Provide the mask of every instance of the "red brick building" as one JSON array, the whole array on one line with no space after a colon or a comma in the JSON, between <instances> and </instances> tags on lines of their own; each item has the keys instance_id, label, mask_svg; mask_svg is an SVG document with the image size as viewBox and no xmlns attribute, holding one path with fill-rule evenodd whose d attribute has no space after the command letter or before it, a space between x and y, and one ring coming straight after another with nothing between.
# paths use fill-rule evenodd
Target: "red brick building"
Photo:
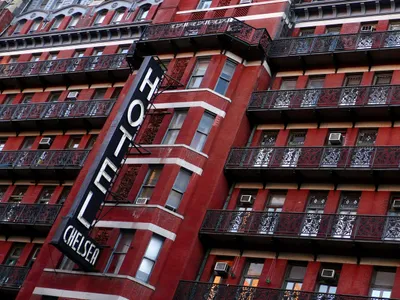
<instances>
[{"instance_id":1,"label":"red brick building","mask_svg":"<svg viewBox=\"0 0 400 300\"><path fill-rule=\"evenodd\" d=\"M398 87L400 64L400 18L398 1L298 1L276 0L254 1L223 0L177 1L35 1L4 6L0 42L0 187L1 191L0 290L3 299L362 299L399 298L400 186L397 181L400 167L400 140ZM160 94L155 99L106 201L99 212L91 236L103 247L94 272L85 272L50 243L61 222L70 210L95 159L113 120L117 117L144 56L156 56L167 68Z\"/></svg>"}]
</instances>

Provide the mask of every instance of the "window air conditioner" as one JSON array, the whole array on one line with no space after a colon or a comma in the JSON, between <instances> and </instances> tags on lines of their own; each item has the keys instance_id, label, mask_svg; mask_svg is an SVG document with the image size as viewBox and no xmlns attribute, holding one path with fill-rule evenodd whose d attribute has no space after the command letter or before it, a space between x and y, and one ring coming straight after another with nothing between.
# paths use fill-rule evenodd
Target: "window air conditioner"
<instances>
[{"instance_id":1,"label":"window air conditioner","mask_svg":"<svg viewBox=\"0 0 400 300\"><path fill-rule=\"evenodd\" d=\"M78 96L79 93L77 92L69 92L67 96L67 99L71 99L76 100Z\"/></svg>"},{"instance_id":2,"label":"window air conditioner","mask_svg":"<svg viewBox=\"0 0 400 300\"><path fill-rule=\"evenodd\" d=\"M245 204L252 204L253 200L253 196L251 195L241 195L240 199L240 203Z\"/></svg>"},{"instance_id":3,"label":"window air conditioner","mask_svg":"<svg viewBox=\"0 0 400 300\"><path fill-rule=\"evenodd\" d=\"M217 262L215 265L214 270L217 274L222 275L227 275L229 270L229 265L227 263L223 262Z\"/></svg>"},{"instance_id":4,"label":"window air conditioner","mask_svg":"<svg viewBox=\"0 0 400 300\"><path fill-rule=\"evenodd\" d=\"M343 141L343 137L341 133L330 133L329 138L329 143L332 145L341 145Z\"/></svg>"},{"instance_id":5,"label":"window air conditioner","mask_svg":"<svg viewBox=\"0 0 400 300\"><path fill-rule=\"evenodd\" d=\"M333 279L335 276L335 270L333 269L322 269L321 273L321 277L324 278L329 279Z\"/></svg>"},{"instance_id":6,"label":"window air conditioner","mask_svg":"<svg viewBox=\"0 0 400 300\"><path fill-rule=\"evenodd\" d=\"M144 197L139 197L138 199L137 197L135 204L146 204L149 199Z\"/></svg>"},{"instance_id":7,"label":"window air conditioner","mask_svg":"<svg viewBox=\"0 0 400 300\"><path fill-rule=\"evenodd\" d=\"M240 0L239 4L245 4L252 3L252 0Z\"/></svg>"},{"instance_id":8,"label":"window air conditioner","mask_svg":"<svg viewBox=\"0 0 400 300\"><path fill-rule=\"evenodd\" d=\"M372 32L376 30L374 29L376 29L374 25L365 25L363 26L362 26L360 31L363 32Z\"/></svg>"},{"instance_id":9,"label":"window air conditioner","mask_svg":"<svg viewBox=\"0 0 400 300\"><path fill-rule=\"evenodd\" d=\"M400 209L400 199L395 199L393 202L392 207L393 209L398 210Z\"/></svg>"},{"instance_id":10,"label":"window air conditioner","mask_svg":"<svg viewBox=\"0 0 400 300\"><path fill-rule=\"evenodd\" d=\"M52 142L52 139L49 137L45 137L41 139L39 143L40 146L45 147L50 147Z\"/></svg>"}]
</instances>

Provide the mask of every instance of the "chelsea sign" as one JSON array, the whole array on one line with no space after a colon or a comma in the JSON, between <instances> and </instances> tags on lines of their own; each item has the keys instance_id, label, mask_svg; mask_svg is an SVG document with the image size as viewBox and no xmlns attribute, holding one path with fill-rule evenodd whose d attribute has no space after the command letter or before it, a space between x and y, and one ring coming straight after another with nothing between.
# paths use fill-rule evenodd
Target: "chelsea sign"
<instances>
[{"instance_id":1,"label":"chelsea sign","mask_svg":"<svg viewBox=\"0 0 400 300\"><path fill-rule=\"evenodd\" d=\"M94 225L96 215L106 196L126 154L131 143L134 139L138 129L144 119L146 111L164 73L162 69L152 57L146 57L143 62L120 108L118 113L113 120L95 158L90 166L70 211L63 220L51 242L55 246L68 257L86 271L93 270L101 251L99 246L89 235L89 231Z\"/></svg>"}]
</instances>

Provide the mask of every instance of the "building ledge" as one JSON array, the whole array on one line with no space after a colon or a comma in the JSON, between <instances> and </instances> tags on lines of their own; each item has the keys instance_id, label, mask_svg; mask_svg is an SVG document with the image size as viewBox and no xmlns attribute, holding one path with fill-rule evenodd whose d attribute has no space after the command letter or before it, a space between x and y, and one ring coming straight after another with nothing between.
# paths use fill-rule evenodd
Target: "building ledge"
<instances>
[{"instance_id":1,"label":"building ledge","mask_svg":"<svg viewBox=\"0 0 400 300\"><path fill-rule=\"evenodd\" d=\"M150 204L143 205L124 203L112 203L109 202L105 203L105 206L109 206L111 207L113 206L118 207L145 208L154 208L159 209L174 216L183 220L184 218L184 216L175 212L172 211L162 206L158 205Z\"/></svg>"},{"instance_id":2,"label":"building ledge","mask_svg":"<svg viewBox=\"0 0 400 300\"><path fill-rule=\"evenodd\" d=\"M231 103L232 101L231 99L222 95L211 89L207 88L200 88L196 89L190 89L172 90L167 90L162 93L176 93L193 92L205 92L203 91L209 92Z\"/></svg>"}]
</instances>

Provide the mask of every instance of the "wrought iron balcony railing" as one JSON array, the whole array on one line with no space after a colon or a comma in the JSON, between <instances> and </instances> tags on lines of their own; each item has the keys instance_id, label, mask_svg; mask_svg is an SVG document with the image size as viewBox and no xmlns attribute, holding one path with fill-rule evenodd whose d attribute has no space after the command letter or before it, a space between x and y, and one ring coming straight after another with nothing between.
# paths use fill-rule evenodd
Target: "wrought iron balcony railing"
<instances>
[{"instance_id":1,"label":"wrought iron balcony railing","mask_svg":"<svg viewBox=\"0 0 400 300\"><path fill-rule=\"evenodd\" d=\"M200 231L202 233L244 235L292 237L307 239L320 239L370 241L376 242L395 243L400 243L400 216L381 216L337 214L298 213L288 212L247 211L208 210Z\"/></svg>"},{"instance_id":2,"label":"wrought iron balcony railing","mask_svg":"<svg viewBox=\"0 0 400 300\"><path fill-rule=\"evenodd\" d=\"M0 151L0 169L56 169L81 168L90 150L21 150L19 151Z\"/></svg>"},{"instance_id":3,"label":"wrought iron balcony railing","mask_svg":"<svg viewBox=\"0 0 400 300\"><path fill-rule=\"evenodd\" d=\"M258 169L262 168L269 169L317 169L321 170L344 169L356 169L371 170L375 169L386 170L390 169L395 170L400 170L400 147L396 146L374 146L352 147L335 147L328 146L324 147L260 147L232 148L226 164L226 168L254 168Z\"/></svg>"},{"instance_id":4,"label":"wrought iron balcony railing","mask_svg":"<svg viewBox=\"0 0 400 300\"><path fill-rule=\"evenodd\" d=\"M0 224L11 224L30 225L47 226L51 226L54 222L58 214L61 209L62 205L40 204L33 204L11 203L0 203Z\"/></svg>"},{"instance_id":5,"label":"wrought iron balcony railing","mask_svg":"<svg viewBox=\"0 0 400 300\"><path fill-rule=\"evenodd\" d=\"M365 32L354 34L332 35L322 35L292 38L279 39L272 42L268 54L269 57L280 57L318 54L340 52L376 50L379 49L385 49L400 48L400 31L387 31L383 32Z\"/></svg>"},{"instance_id":6,"label":"wrought iron balcony railing","mask_svg":"<svg viewBox=\"0 0 400 300\"><path fill-rule=\"evenodd\" d=\"M347 295L320 293L318 292L311 292L288 290L264 288L265 287L257 287L233 285L217 284L205 282L185 281L180 281L174 296L173 300L195 300L199 299L226 300L236 299L269 300L276 300L280 299L285 300L347 300L380 300L384 298Z\"/></svg>"},{"instance_id":7,"label":"wrought iron balcony railing","mask_svg":"<svg viewBox=\"0 0 400 300\"><path fill-rule=\"evenodd\" d=\"M21 267L4 265L0 265L0 288L3 289L17 289L21 288L22 285L30 270L29 268L25 267Z\"/></svg>"},{"instance_id":8,"label":"wrought iron balcony railing","mask_svg":"<svg viewBox=\"0 0 400 300\"><path fill-rule=\"evenodd\" d=\"M26 62L6 64L0 64L0 78L21 77L26 77L42 75L47 75L71 73L86 72L93 72L105 70L129 69L128 64L125 59L126 55L124 54L114 54L112 55L108 55L72 58L52 60L42 61Z\"/></svg>"},{"instance_id":9,"label":"wrought iron balcony railing","mask_svg":"<svg viewBox=\"0 0 400 300\"><path fill-rule=\"evenodd\" d=\"M281 90L254 92L251 98L248 109L253 110L261 109L266 110L306 109L331 108L347 108L351 107L400 105L400 85L380 85L378 86L360 86L332 88L307 89L289 90Z\"/></svg>"},{"instance_id":10,"label":"wrought iron balcony railing","mask_svg":"<svg viewBox=\"0 0 400 300\"><path fill-rule=\"evenodd\" d=\"M11 105L0 105L0 122L9 121L42 120L70 118L86 118L107 117L111 111L112 108L115 103L114 99L110 100L102 100L80 101L50 102Z\"/></svg>"}]
</instances>

